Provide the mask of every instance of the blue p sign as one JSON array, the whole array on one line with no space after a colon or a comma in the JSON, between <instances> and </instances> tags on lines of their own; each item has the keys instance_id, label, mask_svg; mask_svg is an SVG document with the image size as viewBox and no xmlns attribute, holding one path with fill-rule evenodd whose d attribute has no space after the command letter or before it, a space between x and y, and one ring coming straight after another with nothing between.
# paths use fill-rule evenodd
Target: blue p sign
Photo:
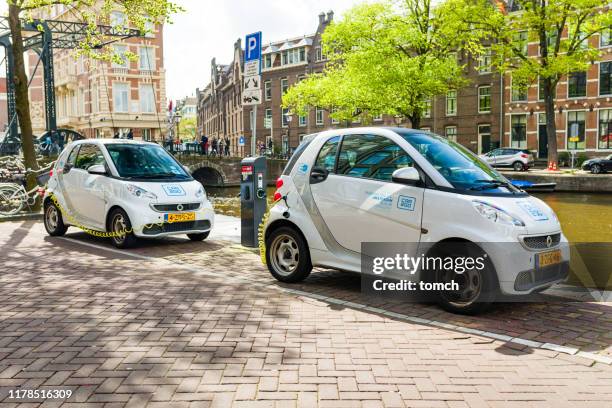
<instances>
[{"instance_id":1,"label":"blue p sign","mask_svg":"<svg viewBox=\"0 0 612 408\"><path fill-rule=\"evenodd\" d=\"M246 47L245 56L245 61L249 61L260 60L261 54L261 38L262 32L255 32L257 33L250 34L246 36L245 47Z\"/></svg>"}]
</instances>

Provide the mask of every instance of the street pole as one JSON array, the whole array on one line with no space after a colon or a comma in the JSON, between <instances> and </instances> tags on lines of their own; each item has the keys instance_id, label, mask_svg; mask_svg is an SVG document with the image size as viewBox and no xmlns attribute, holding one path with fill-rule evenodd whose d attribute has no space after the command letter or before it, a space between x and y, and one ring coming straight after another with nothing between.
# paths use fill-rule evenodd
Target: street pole
<instances>
[{"instance_id":1,"label":"street pole","mask_svg":"<svg viewBox=\"0 0 612 408\"><path fill-rule=\"evenodd\" d=\"M256 147L256 137L257 109L257 105L254 105L254 107L252 111L252 119L251 124L252 128L251 149L251 157L255 157L257 156Z\"/></svg>"}]
</instances>

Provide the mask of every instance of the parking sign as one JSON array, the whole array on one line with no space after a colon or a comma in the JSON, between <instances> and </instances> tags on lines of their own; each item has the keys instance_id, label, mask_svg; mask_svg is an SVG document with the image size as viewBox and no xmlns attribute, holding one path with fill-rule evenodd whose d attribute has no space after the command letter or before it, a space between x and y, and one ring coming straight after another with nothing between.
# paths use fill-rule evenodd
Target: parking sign
<instances>
[{"instance_id":1,"label":"parking sign","mask_svg":"<svg viewBox=\"0 0 612 408\"><path fill-rule=\"evenodd\" d=\"M246 36L245 53L245 61L259 61L261 57L261 40L262 32L256 32Z\"/></svg>"}]
</instances>

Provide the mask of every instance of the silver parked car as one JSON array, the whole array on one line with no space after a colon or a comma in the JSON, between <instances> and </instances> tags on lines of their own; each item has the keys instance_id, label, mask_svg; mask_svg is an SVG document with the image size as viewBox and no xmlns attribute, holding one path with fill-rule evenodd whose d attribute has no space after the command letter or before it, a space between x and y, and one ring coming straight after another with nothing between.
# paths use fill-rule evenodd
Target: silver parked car
<instances>
[{"instance_id":1,"label":"silver parked car","mask_svg":"<svg viewBox=\"0 0 612 408\"><path fill-rule=\"evenodd\" d=\"M480 156L485 161L493 167L505 167L514 169L514 171L525 171L534 166L534 157L529 150L514 148L499 148Z\"/></svg>"}]
</instances>

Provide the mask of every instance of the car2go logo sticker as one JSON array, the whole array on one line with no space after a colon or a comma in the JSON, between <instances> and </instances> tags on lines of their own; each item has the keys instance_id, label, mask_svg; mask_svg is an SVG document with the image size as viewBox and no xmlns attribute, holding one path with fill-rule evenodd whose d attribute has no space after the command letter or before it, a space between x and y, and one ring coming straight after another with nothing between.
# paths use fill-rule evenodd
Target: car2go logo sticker
<instances>
[{"instance_id":1,"label":"car2go logo sticker","mask_svg":"<svg viewBox=\"0 0 612 408\"><path fill-rule=\"evenodd\" d=\"M525 211L536 221L546 221L550 218L538 207L531 203L526 201L517 201L517 205L518 205Z\"/></svg>"},{"instance_id":2,"label":"car2go logo sticker","mask_svg":"<svg viewBox=\"0 0 612 408\"><path fill-rule=\"evenodd\" d=\"M413 197L406 196L400 195L398 199L397 207L402 210L410 211L414 211L415 207L416 199Z\"/></svg>"},{"instance_id":3,"label":"car2go logo sticker","mask_svg":"<svg viewBox=\"0 0 612 408\"><path fill-rule=\"evenodd\" d=\"M302 175L306 174L306 173L308 170L308 165L304 163L303 163L299 165L298 169L297 174Z\"/></svg>"},{"instance_id":4,"label":"car2go logo sticker","mask_svg":"<svg viewBox=\"0 0 612 408\"><path fill-rule=\"evenodd\" d=\"M162 185L162 187L168 196L185 196L186 194L185 190L179 185Z\"/></svg>"}]
</instances>

